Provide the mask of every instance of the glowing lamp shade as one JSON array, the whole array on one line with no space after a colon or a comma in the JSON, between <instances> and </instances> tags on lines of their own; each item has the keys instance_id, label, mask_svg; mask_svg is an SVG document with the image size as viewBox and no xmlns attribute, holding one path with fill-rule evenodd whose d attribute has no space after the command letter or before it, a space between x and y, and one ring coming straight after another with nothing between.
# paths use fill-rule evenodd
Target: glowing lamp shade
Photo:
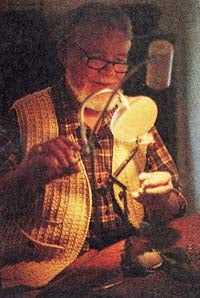
<instances>
[{"instance_id":1,"label":"glowing lamp shade","mask_svg":"<svg viewBox=\"0 0 200 298\"><path fill-rule=\"evenodd\" d=\"M157 116L158 111L156 103L152 99L148 97L142 96L135 97L127 97L128 104L123 105L116 110L112 118L111 123L111 130L115 138L123 142L133 142L137 140L137 139L145 134L152 128L155 123Z\"/></svg>"}]
</instances>

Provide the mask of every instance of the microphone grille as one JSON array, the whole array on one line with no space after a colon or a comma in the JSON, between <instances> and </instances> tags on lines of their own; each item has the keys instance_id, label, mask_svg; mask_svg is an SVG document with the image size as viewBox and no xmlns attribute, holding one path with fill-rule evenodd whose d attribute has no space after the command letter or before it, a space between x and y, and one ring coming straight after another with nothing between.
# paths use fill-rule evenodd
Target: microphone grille
<instances>
[{"instance_id":1,"label":"microphone grille","mask_svg":"<svg viewBox=\"0 0 200 298\"><path fill-rule=\"evenodd\" d=\"M172 43L166 40L155 40L151 42L148 49L148 52L150 56L155 54L159 55L163 55L173 52L173 47Z\"/></svg>"},{"instance_id":2,"label":"microphone grille","mask_svg":"<svg viewBox=\"0 0 200 298\"><path fill-rule=\"evenodd\" d=\"M152 42L151 42L148 49L148 56L150 61L147 65L146 82L147 86L154 90L161 90L169 87L170 86L171 78L172 66L174 50L172 43L166 40L156 40Z\"/></svg>"}]
</instances>

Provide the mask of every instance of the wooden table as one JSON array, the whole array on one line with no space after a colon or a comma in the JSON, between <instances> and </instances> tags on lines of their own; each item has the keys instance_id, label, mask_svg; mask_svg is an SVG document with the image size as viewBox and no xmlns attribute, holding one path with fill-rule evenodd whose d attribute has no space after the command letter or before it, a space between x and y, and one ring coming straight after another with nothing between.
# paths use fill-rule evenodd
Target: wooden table
<instances>
[{"instance_id":1,"label":"wooden table","mask_svg":"<svg viewBox=\"0 0 200 298\"><path fill-rule=\"evenodd\" d=\"M184 280L177 280L167 272L161 269L143 276L139 275L124 277L120 264L121 260L121 255L124 251L126 243L125 239L101 251L93 250L79 258L68 268L58 276L57 280L54 280L45 290L41 292L40 297L110 297L123 298L127 297L146 298L189 298L187 297L195 298L200 297L200 283L194 282L191 278ZM189 257L193 265L200 270L200 214L189 216L173 220L169 225L165 226L153 227L145 229L139 238L131 237L135 250L140 249L140 243L146 243L159 251L164 249L182 247Z\"/></svg>"}]
</instances>

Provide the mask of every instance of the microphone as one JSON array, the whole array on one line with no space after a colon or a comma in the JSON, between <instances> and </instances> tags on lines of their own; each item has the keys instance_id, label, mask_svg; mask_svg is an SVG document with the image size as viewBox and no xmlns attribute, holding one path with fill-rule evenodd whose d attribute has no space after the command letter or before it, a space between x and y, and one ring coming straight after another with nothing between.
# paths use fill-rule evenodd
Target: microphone
<instances>
[{"instance_id":1,"label":"microphone","mask_svg":"<svg viewBox=\"0 0 200 298\"><path fill-rule=\"evenodd\" d=\"M156 41L151 42L148 49L148 58L149 60L147 64L146 81L146 85L150 88L154 90L161 90L169 87L170 85L171 79L172 67L174 52L173 44L166 40L154 40Z\"/></svg>"}]
</instances>

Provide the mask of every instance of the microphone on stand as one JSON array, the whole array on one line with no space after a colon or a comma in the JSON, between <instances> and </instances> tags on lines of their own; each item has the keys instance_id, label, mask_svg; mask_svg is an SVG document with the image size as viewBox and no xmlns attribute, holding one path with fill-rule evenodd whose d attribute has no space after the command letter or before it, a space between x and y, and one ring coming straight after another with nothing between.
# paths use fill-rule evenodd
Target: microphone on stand
<instances>
[{"instance_id":1,"label":"microphone on stand","mask_svg":"<svg viewBox=\"0 0 200 298\"><path fill-rule=\"evenodd\" d=\"M174 49L172 43L166 40L156 40L152 42L151 42L148 49L148 59L146 77L146 85L150 88L157 91L162 90L169 87L170 85L171 80L172 66L174 53Z\"/></svg>"}]
</instances>

